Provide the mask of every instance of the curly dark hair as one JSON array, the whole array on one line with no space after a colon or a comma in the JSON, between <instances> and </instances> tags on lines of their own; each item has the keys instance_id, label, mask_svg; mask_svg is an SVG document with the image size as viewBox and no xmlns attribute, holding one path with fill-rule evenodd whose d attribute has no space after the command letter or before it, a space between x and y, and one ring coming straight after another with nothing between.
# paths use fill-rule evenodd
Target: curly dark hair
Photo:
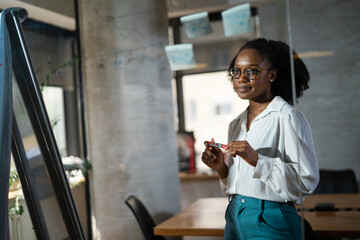
<instances>
[{"instance_id":1,"label":"curly dark hair","mask_svg":"<svg viewBox=\"0 0 360 240\"><path fill-rule=\"evenodd\" d=\"M254 49L260 54L264 56L264 60L271 64L271 69L277 69L277 75L276 80L272 83L271 88L272 93L276 96L280 96L281 97L290 104L293 105L293 98L292 94L291 81L291 69L289 53L289 46L284 42L280 41L268 40L263 38L259 38L250 41L246 43L240 48L238 52L232 60L228 69L228 75L230 80L232 80L230 73L230 69L234 66L236 58L240 52L246 49ZM303 95L303 91L309 88L308 83L310 79L309 73L306 66L293 49L294 66L296 89L296 99Z\"/></svg>"}]
</instances>

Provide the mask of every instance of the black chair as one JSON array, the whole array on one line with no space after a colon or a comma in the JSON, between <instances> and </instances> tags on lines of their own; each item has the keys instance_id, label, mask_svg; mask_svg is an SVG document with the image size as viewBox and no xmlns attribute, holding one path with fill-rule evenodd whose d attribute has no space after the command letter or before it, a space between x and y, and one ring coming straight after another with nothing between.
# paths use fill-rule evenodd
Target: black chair
<instances>
[{"instance_id":1,"label":"black chair","mask_svg":"<svg viewBox=\"0 0 360 240\"><path fill-rule=\"evenodd\" d=\"M304 231L305 235L304 239L307 240L315 240L317 239L313 230L311 226L308 221L304 218Z\"/></svg>"},{"instance_id":2,"label":"black chair","mask_svg":"<svg viewBox=\"0 0 360 240\"><path fill-rule=\"evenodd\" d=\"M342 170L327 170L321 169L320 172L320 180L318 185L313 194L332 193L358 193L359 191L354 171L350 169Z\"/></svg>"},{"instance_id":3,"label":"black chair","mask_svg":"<svg viewBox=\"0 0 360 240\"><path fill-rule=\"evenodd\" d=\"M139 224L142 231L146 239L147 240L166 240L164 237L160 236L155 236L153 232L153 229L156 225L153 219L146 208L143 204L136 196L132 195L125 200L125 204L129 207L135 216L136 219Z\"/></svg>"}]
</instances>

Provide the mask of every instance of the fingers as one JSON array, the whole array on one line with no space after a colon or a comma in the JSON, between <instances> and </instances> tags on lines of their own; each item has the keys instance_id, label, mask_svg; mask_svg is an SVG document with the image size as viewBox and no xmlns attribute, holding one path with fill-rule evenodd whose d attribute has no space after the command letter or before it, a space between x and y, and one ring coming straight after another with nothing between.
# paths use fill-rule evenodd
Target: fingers
<instances>
[{"instance_id":1,"label":"fingers","mask_svg":"<svg viewBox=\"0 0 360 240\"><path fill-rule=\"evenodd\" d=\"M209 162L211 162L215 160L216 158L215 154L214 154L210 151L207 149L203 152L202 157L203 158L201 158L204 163Z\"/></svg>"},{"instance_id":2,"label":"fingers","mask_svg":"<svg viewBox=\"0 0 360 240\"><path fill-rule=\"evenodd\" d=\"M237 141L229 143L228 147L227 148L229 157L230 156L235 158L237 154L239 156L249 164L255 167L257 163L258 159L258 154L246 140L242 141Z\"/></svg>"},{"instance_id":3,"label":"fingers","mask_svg":"<svg viewBox=\"0 0 360 240\"><path fill-rule=\"evenodd\" d=\"M244 156L246 153L250 145L249 145L247 141L235 141L230 143L229 143L225 149L226 150L228 151L229 156L235 157L237 155Z\"/></svg>"},{"instance_id":4,"label":"fingers","mask_svg":"<svg viewBox=\"0 0 360 240\"><path fill-rule=\"evenodd\" d=\"M209 141L205 141L204 144L206 148L210 150L215 152L215 153L219 151L221 152L221 151L218 147L214 147L210 145L210 143L214 143L214 139L213 137L209 143Z\"/></svg>"},{"instance_id":5,"label":"fingers","mask_svg":"<svg viewBox=\"0 0 360 240\"><path fill-rule=\"evenodd\" d=\"M211 143L209 141L205 141L204 143L205 147L211 147L209 144Z\"/></svg>"},{"instance_id":6,"label":"fingers","mask_svg":"<svg viewBox=\"0 0 360 240\"><path fill-rule=\"evenodd\" d=\"M204 163L208 163L214 161L216 159L216 155L212 152L217 150L213 147L209 145L209 141L205 141L204 144L206 148L205 149L203 153L201 158ZM214 141L213 137L211 140L212 141Z\"/></svg>"},{"instance_id":7,"label":"fingers","mask_svg":"<svg viewBox=\"0 0 360 240\"><path fill-rule=\"evenodd\" d=\"M244 153L246 152L242 151L230 151L229 150L228 155L232 157L236 157L238 155L242 157L244 157L245 154Z\"/></svg>"},{"instance_id":8,"label":"fingers","mask_svg":"<svg viewBox=\"0 0 360 240\"><path fill-rule=\"evenodd\" d=\"M241 141L234 141L229 143L225 149L228 149L236 147L241 147L250 146L248 142L245 140Z\"/></svg>"}]
</instances>

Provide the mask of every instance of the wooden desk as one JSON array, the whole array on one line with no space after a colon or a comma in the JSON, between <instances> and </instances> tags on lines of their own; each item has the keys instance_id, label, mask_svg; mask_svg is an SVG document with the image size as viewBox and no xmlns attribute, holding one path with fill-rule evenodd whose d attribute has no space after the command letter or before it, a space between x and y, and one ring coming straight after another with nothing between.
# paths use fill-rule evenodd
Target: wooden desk
<instances>
[{"instance_id":1,"label":"wooden desk","mask_svg":"<svg viewBox=\"0 0 360 240\"><path fill-rule=\"evenodd\" d=\"M186 181L203 180L218 180L219 178L217 174L215 173L206 174L196 173L191 173L181 172L180 171L179 176L180 181Z\"/></svg>"},{"instance_id":2,"label":"wooden desk","mask_svg":"<svg viewBox=\"0 0 360 240\"><path fill-rule=\"evenodd\" d=\"M224 236L225 220L225 212L228 202L227 198L203 198L198 200L182 211L155 227L154 230L155 235L174 236ZM336 237L360 237L360 211L338 211L334 212L304 212L304 216L313 228L317 237L327 237L331 236Z\"/></svg>"},{"instance_id":3,"label":"wooden desk","mask_svg":"<svg viewBox=\"0 0 360 240\"><path fill-rule=\"evenodd\" d=\"M351 238L360 237L360 211L334 211L332 212L304 212L304 217L310 224L314 231L316 236L323 238L329 237L334 238Z\"/></svg>"},{"instance_id":4,"label":"wooden desk","mask_svg":"<svg viewBox=\"0 0 360 240\"><path fill-rule=\"evenodd\" d=\"M309 209L314 209L316 203L334 203L336 209L352 208L359 209L360 207L360 194L315 194L304 199L303 206L304 210Z\"/></svg>"},{"instance_id":5,"label":"wooden desk","mask_svg":"<svg viewBox=\"0 0 360 240\"><path fill-rule=\"evenodd\" d=\"M155 235L174 236L224 236L225 220L225 212L228 202L228 198L222 197L224 198L203 198L198 200L190 205L182 211L162 223L154 228Z\"/></svg>"}]
</instances>

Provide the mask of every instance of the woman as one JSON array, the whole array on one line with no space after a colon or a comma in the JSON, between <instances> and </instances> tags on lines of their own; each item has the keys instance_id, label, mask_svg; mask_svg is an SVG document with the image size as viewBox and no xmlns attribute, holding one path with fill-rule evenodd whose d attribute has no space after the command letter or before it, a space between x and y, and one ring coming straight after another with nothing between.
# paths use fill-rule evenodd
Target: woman
<instances>
[{"instance_id":1,"label":"woman","mask_svg":"<svg viewBox=\"0 0 360 240\"><path fill-rule=\"evenodd\" d=\"M292 108L293 99L291 85L290 55L289 46L284 42L261 39L255 39L242 46L230 64L228 74L235 91L241 99L246 99L250 102L248 108L229 124L227 148L229 158L225 162L220 148L210 146L207 140L205 144L206 148L202 155L202 161L217 172L223 192L229 196L229 204L226 213L225 239L301 239L301 222L293 203L299 204L304 196L312 194L319 181L318 166L314 148L310 126L304 115ZM308 88L309 75L306 67L300 58L293 51L296 86L296 98L302 96L303 91Z\"/></svg>"}]
</instances>

